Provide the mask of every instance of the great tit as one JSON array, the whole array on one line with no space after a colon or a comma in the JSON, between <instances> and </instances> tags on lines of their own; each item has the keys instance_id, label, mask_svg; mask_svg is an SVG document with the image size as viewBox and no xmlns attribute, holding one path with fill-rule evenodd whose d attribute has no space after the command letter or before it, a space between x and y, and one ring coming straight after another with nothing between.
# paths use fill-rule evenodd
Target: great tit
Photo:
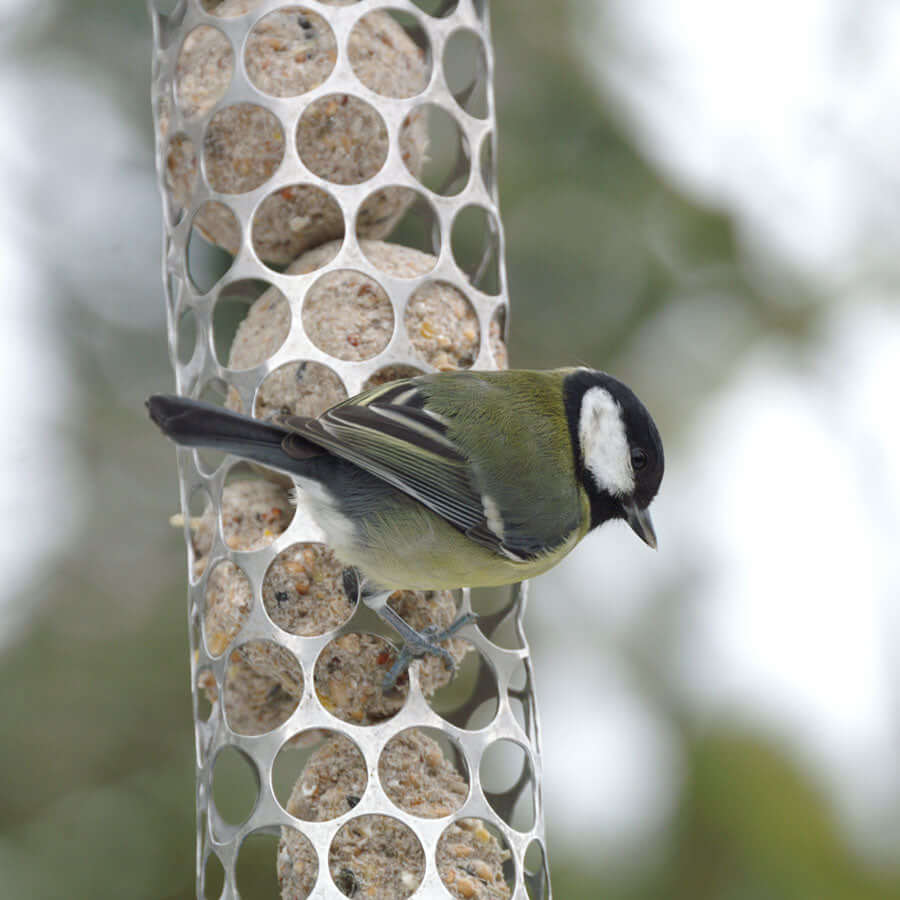
<instances>
[{"instance_id":1,"label":"great tit","mask_svg":"<svg viewBox=\"0 0 900 900\"><path fill-rule=\"evenodd\" d=\"M588 532L611 519L624 519L641 539L655 549L656 539L648 508L661 483L664 466L663 446L653 418L632 391L610 375L584 367L546 371L448 372L392 381L339 403L316 418L288 416L265 422L184 397L155 395L147 403L152 420L177 444L221 450L288 473L339 560L362 573L363 598L405 638L403 661L429 653L448 654L437 645L472 618L462 617L443 633L415 632L387 605L387 596L395 589L439 589L504 585L535 576L555 566Z\"/></svg>"}]
</instances>

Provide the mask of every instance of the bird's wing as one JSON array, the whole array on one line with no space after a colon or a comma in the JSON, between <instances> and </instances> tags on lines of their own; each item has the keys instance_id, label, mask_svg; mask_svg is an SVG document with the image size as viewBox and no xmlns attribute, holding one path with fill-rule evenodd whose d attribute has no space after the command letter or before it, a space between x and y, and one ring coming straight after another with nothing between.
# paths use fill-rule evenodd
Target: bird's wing
<instances>
[{"instance_id":1,"label":"bird's wing","mask_svg":"<svg viewBox=\"0 0 900 900\"><path fill-rule=\"evenodd\" d=\"M336 405L315 419L286 416L278 420L303 437L380 478L423 504L476 542L514 561L525 561L538 555L538 549L526 534L508 535L491 500L483 496L476 486L476 475L469 460L450 437L446 418L428 409L426 396L414 379L390 383Z\"/></svg>"}]
</instances>

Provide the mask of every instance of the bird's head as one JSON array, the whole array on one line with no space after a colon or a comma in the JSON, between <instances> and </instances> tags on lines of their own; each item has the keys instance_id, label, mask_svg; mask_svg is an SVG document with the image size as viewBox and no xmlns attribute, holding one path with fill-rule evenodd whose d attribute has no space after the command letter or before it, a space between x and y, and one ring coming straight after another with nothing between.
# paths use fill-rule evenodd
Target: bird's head
<instances>
[{"instance_id":1,"label":"bird's head","mask_svg":"<svg viewBox=\"0 0 900 900\"><path fill-rule=\"evenodd\" d=\"M624 518L636 534L650 546L656 548L656 537L648 509L659 488L664 473L664 452L658 429L646 408L629 388L611 376L595 370L577 369L567 376L564 386L565 405L578 471L591 503L591 529L613 518Z\"/></svg>"}]
</instances>

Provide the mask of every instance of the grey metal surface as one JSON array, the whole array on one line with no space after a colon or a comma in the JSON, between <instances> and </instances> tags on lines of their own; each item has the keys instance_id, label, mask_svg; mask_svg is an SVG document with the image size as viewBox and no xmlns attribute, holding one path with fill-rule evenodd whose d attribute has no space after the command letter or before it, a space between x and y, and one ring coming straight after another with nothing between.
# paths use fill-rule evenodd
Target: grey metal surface
<instances>
[{"instance_id":1,"label":"grey metal surface","mask_svg":"<svg viewBox=\"0 0 900 900\"><path fill-rule=\"evenodd\" d=\"M495 368L487 341L491 317L507 303L502 227L493 236L499 261L499 295L479 291L456 263L449 243L453 218L463 207L474 205L490 212L499 224L492 155L486 184L481 162L483 141L496 139L492 84L493 59L485 2L460 0L454 12L441 19L428 15L408 0L366 0L341 7L309 1L301 5L327 19L342 49L355 21L374 9L397 9L414 16L430 41L433 62L430 81L423 92L409 99L388 99L369 90L354 76L345 52L340 52L333 72L321 85L297 97L281 99L264 95L251 84L244 69L242 47L251 28L262 16L285 5L263 0L249 14L229 20L209 15L198 0L182 0L167 17L154 11L153 107L157 122L157 168L163 180L169 139L177 133L187 134L201 157L206 125L218 109L247 100L271 110L281 121L285 135L293 135L298 117L315 99L337 92L355 95L375 106L387 125L391 145L386 163L375 177L359 185L336 185L313 174L303 164L289 139L281 166L260 188L243 194L219 194L210 188L201 170L188 210L173 227L165 188L163 275L168 315L168 336L178 392L195 396L212 378L238 389L244 409L252 409L255 392L267 374L289 361L312 360L324 363L342 378L349 396L359 391L366 378L385 365L403 363L429 370L410 348L401 313L411 293L425 281L440 280L454 285L470 300L478 315L482 344L473 368ZM315 694L313 672L318 653L339 634L361 630L362 607L339 629L314 638L287 634L270 622L261 600L261 585L268 566L281 551L295 542L322 539L317 527L299 512L288 529L263 550L239 551L228 547L219 526L204 574L188 590L196 735L198 897L204 897L205 860L215 853L226 871L223 898L238 898L234 867L242 840L253 832L291 826L309 838L319 857L319 874L311 898L342 898L329 873L328 849L337 831L351 818L372 813L389 815L408 825L421 841L427 861L424 879L414 896L420 898L450 896L439 877L435 861L435 845L450 821L477 816L497 827L511 851L515 874L513 898L550 897L542 871L529 878L524 867L525 851L536 842L541 869L546 866L541 788L541 756L530 659L522 627L526 587L516 588L507 607L461 632L481 653L483 674L468 702L477 707L480 689L497 681L498 710L490 724L473 730L453 725L434 711L419 688L416 664L411 667L409 698L397 716L369 727L349 725L328 713ZM260 263L251 249L250 224L255 207L273 190L300 182L321 187L337 200L349 224L363 199L383 185L407 185L425 194L441 230L437 267L426 276L397 279L374 267L360 249L353 228L348 226L340 252L330 263L308 275L283 275ZM293 652L303 669L304 689L299 705L282 727L261 736L245 736L231 730L222 711L223 686L230 650L215 659L208 653L200 633L206 581L219 560L233 560L250 579L254 599L250 613L231 648L255 639L273 640ZM365 758L369 784L357 807L328 822L304 822L286 813L272 789L272 763L286 740L299 732L318 726L350 736ZM370 275L386 289L394 308L395 328L388 347L366 362L344 362L319 350L304 333L299 310L308 287L327 272L345 267ZM392 803L378 781L378 757L389 738L415 726L439 729L463 749L471 789L463 806L451 817L431 821L409 814ZM262 278L282 290L294 311L289 337L275 354L252 370L234 371L218 363L213 344L212 311L220 291L226 284L245 278ZM400 160L396 137L406 114L426 102L446 109L460 125L469 148L470 174L466 186L454 196L442 196L424 188ZM235 72L227 92L207 115L186 120L174 99L175 64L182 40L194 27L206 24L218 28L234 46ZM193 213L208 200L223 201L236 215L242 230L241 248L226 275L205 294L197 291L187 273L187 247ZM486 68L474 76L486 79L487 117L474 118L452 96L440 64L448 38L461 29L472 31L484 42ZM223 822L212 800L213 762L225 746L241 750L256 769L260 792L251 816L238 827ZM502 738L521 745L528 760L521 778L505 793L488 800L481 783L480 764L484 751ZM181 500L186 515L194 492L202 489L218 509L231 458L207 475L191 450L178 450ZM522 794L532 793L535 823L526 832L513 829L493 808L508 813ZM212 672L220 695L207 722L198 719L198 672ZM178 361L178 321L189 308L197 323L196 348L185 363ZM511 618L519 649L504 649L485 637L502 620ZM171 116L166 137L159 130L160 101L167 97ZM461 608L470 608L469 591L465 591Z\"/></svg>"}]
</instances>

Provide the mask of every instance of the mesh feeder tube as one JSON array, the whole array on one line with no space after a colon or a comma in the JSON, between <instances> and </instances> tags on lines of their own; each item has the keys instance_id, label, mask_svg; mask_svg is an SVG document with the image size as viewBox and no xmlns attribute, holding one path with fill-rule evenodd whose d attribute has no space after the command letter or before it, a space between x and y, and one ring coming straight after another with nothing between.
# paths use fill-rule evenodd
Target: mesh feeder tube
<instances>
[{"instance_id":1,"label":"mesh feeder tube","mask_svg":"<svg viewBox=\"0 0 900 900\"><path fill-rule=\"evenodd\" d=\"M153 104L164 229L163 273L170 353L178 392L263 417L277 412L312 416L365 388L416 373L459 368L505 368L506 280L494 177L493 61L485 2L427 3L336 0L284 6L270 0L181 0L167 16L150 7L154 33ZM522 627L525 585L499 591L396 592L389 602L414 628L447 627L461 611L475 610L481 617L447 643L458 665L455 676L433 656L413 664L392 693L380 688L395 655L395 639L362 603L346 594L341 566L281 475L218 454L179 448L177 458L189 571L188 604L196 733L197 897L256 897L251 848L267 841L266 872L282 898L549 898L531 661ZM243 764L257 793L247 809L235 815L217 762L227 755Z\"/></svg>"}]
</instances>

